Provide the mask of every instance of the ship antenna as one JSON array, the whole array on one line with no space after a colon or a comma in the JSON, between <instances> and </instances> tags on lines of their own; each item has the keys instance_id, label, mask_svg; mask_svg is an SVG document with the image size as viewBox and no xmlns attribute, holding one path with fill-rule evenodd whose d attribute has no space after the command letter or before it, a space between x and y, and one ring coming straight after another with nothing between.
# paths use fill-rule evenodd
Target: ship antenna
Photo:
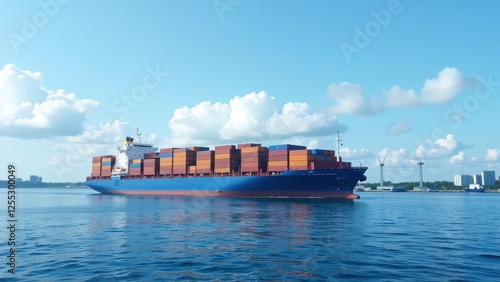
<instances>
[{"instance_id":1,"label":"ship antenna","mask_svg":"<svg viewBox=\"0 0 500 282\"><path fill-rule=\"evenodd\" d=\"M141 135L138 128L136 128L136 138L138 139L138 143L141 143L141 138L140 137Z\"/></svg>"}]
</instances>

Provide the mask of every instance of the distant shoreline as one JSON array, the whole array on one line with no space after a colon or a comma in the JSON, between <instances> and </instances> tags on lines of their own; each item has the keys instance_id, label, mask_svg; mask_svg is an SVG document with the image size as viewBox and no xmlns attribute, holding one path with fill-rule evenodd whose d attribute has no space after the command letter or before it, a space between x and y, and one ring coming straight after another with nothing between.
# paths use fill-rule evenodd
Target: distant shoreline
<instances>
[{"instance_id":1,"label":"distant shoreline","mask_svg":"<svg viewBox=\"0 0 500 282\"><path fill-rule=\"evenodd\" d=\"M489 189L490 190L486 190L483 192L467 192L464 190L438 190L433 192L423 191L418 191L410 190L404 191L402 192L420 193L500 193L500 191ZM353 192L370 192L385 193L383 192L392 193L403 193L401 192L376 190L370 190L356 191L356 190Z\"/></svg>"},{"instance_id":2,"label":"distant shoreline","mask_svg":"<svg viewBox=\"0 0 500 282\"><path fill-rule=\"evenodd\" d=\"M17 181L15 185L17 189L18 188L72 188L87 187L86 183L82 182L72 183L66 182L62 183L42 182L21 181ZM4 180L0 180L0 188L6 188L8 187L8 183Z\"/></svg>"}]
</instances>

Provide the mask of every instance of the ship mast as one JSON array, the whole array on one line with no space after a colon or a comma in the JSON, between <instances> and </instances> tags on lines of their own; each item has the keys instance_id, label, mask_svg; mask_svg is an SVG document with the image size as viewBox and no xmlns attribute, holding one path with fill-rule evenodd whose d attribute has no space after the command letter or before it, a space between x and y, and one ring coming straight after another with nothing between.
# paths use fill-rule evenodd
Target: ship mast
<instances>
[{"instance_id":1,"label":"ship mast","mask_svg":"<svg viewBox=\"0 0 500 282\"><path fill-rule=\"evenodd\" d=\"M337 147L336 151L337 157L337 161L340 162L340 150L341 140L339 131L337 131L336 147Z\"/></svg>"}]
</instances>

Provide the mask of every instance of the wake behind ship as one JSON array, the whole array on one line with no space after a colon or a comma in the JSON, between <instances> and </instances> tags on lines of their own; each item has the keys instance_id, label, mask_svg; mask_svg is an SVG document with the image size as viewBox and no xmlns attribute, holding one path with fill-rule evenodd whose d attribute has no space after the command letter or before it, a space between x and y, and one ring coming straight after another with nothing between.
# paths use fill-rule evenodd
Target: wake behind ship
<instances>
[{"instance_id":1,"label":"wake behind ship","mask_svg":"<svg viewBox=\"0 0 500 282\"><path fill-rule=\"evenodd\" d=\"M122 147L117 147L117 154L93 157L91 176L87 178L87 185L94 190L104 194L176 196L241 197L311 197L356 199L360 197L353 193L354 186L360 181L366 180L365 173L366 167L352 167L350 162L344 162L340 156L336 156L334 150L308 149L304 146L285 144L266 147L255 143L215 146L214 151L207 147L169 148L158 149L151 144L141 142L139 132L135 139L127 136ZM337 153L339 148L340 138L337 131Z\"/></svg>"}]
</instances>

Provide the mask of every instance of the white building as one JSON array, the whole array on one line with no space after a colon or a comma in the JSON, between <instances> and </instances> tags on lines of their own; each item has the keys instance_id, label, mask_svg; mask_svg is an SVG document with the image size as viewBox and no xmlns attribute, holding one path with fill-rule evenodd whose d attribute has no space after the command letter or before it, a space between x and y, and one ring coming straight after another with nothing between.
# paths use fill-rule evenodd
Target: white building
<instances>
[{"instance_id":1,"label":"white building","mask_svg":"<svg viewBox=\"0 0 500 282\"><path fill-rule=\"evenodd\" d=\"M467 175L462 174L458 175L455 175L454 178L454 184L455 186L466 187L473 183L473 178L471 175Z\"/></svg>"},{"instance_id":2,"label":"white building","mask_svg":"<svg viewBox=\"0 0 500 282\"><path fill-rule=\"evenodd\" d=\"M490 185L495 184L495 171L482 171L482 185Z\"/></svg>"}]
</instances>

